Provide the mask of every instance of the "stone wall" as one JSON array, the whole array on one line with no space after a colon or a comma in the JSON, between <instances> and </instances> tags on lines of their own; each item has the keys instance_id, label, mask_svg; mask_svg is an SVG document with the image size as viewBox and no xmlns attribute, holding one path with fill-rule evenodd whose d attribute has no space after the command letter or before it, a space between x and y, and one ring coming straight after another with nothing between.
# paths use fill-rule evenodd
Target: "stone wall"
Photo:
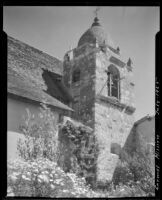
<instances>
[{"instance_id":1,"label":"stone wall","mask_svg":"<svg viewBox=\"0 0 162 200\"><path fill-rule=\"evenodd\" d=\"M118 160L118 155L111 152L111 146L113 143L117 144L122 148L133 125L133 116L130 115L115 107L110 104L107 104L102 102L98 103L96 101L95 106L95 134L97 138L99 146L100 152L98 159L98 179L103 181L110 180L111 180L114 171Z\"/></svg>"},{"instance_id":2,"label":"stone wall","mask_svg":"<svg viewBox=\"0 0 162 200\"><path fill-rule=\"evenodd\" d=\"M95 87L95 55L94 53L88 45L86 49L85 45L83 48L77 49L74 50L74 59L70 61L64 61L64 81L65 85L69 87L71 91L74 100L73 104L73 108L75 111L72 117L77 120L83 122L84 124L89 126L93 128L94 126L94 117ZM81 73L80 74L80 80L77 82L73 83L72 80L72 75L74 71L74 70L79 69Z\"/></svg>"},{"instance_id":3,"label":"stone wall","mask_svg":"<svg viewBox=\"0 0 162 200\"><path fill-rule=\"evenodd\" d=\"M112 103L114 100L114 104L110 103L109 101L105 102L96 98L95 109L95 134L97 137L100 151L98 159L98 180L107 181L111 180L114 171L118 160L118 155L111 151L111 146L115 144L115 146L122 148L129 134L134 122L134 118L131 112L128 113L125 109L126 106L134 106L133 98L134 98L133 88L132 79L132 72L127 70L127 67L119 66L119 62L115 62L115 59L113 59L113 63L110 61L112 56L110 51L106 51L104 54L101 50L96 53L96 82L95 87L96 97L102 95L105 99L112 97L108 97L108 91L107 84L105 84L107 80L107 75L106 71L111 64L113 64L119 70L121 79L120 84L120 103L124 105L123 108L115 105L116 99L112 98ZM119 149L115 150L115 151L119 152Z\"/></svg>"}]
</instances>

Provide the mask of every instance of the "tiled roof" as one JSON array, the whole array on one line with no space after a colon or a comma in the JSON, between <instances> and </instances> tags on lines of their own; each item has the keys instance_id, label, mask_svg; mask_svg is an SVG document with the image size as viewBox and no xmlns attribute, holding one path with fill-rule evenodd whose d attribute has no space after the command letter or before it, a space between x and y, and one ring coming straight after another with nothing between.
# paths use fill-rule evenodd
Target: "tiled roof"
<instances>
[{"instance_id":1,"label":"tiled roof","mask_svg":"<svg viewBox=\"0 0 162 200\"><path fill-rule=\"evenodd\" d=\"M13 58L17 64L22 68L26 69L26 68L35 70L38 69L43 68L60 75L62 75L63 70L63 66L61 61L56 58L45 53L31 46L9 36L8 37L8 53L10 57L9 58L9 63L10 65Z\"/></svg>"},{"instance_id":2,"label":"tiled roof","mask_svg":"<svg viewBox=\"0 0 162 200\"><path fill-rule=\"evenodd\" d=\"M62 109L71 110L71 108L70 108L55 98L49 95L45 92L43 90L47 91L47 85L46 85L42 76L43 70L41 69L45 69L59 75L59 76L62 75L62 62L57 59L45 53L13 38L9 36L8 37L8 92L23 97L40 102L44 101L44 99L46 99L48 104Z\"/></svg>"},{"instance_id":3,"label":"tiled roof","mask_svg":"<svg viewBox=\"0 0 162 200\"><path fill-rule=\"evenodd\" d=\"M49 105L62 109L67 110L73 110L67 106L56 99L52 97L45 92L43 91L30 80L30 78L27 79L23 77L11 68L8 68L8 93L9 93L29 99L39 102L45 102Z\"/></svg>"}]
</instances>

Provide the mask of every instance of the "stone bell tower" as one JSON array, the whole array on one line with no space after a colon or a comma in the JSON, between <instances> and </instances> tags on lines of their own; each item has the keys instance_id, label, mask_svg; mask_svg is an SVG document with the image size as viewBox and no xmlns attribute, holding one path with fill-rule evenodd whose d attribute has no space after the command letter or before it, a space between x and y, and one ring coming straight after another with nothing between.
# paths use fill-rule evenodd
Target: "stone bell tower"
<instances>
[{"instance_id":1,"label":"stone bell tower","mask_svg":"<svg viewBox=\"0 0 162 200\"><path fill-rule=\"evenodd\" d=\"M132 68L133 70L131 59L124 60L121 55L119 47L114 48L113 43L109 36L107 36L97 17L96 16L91 26L81 37L76 48L67 52L64 57L63 70L63 77L65 85L70 88L74 101L72 106L75 111L72 117L77 120L92 128L99 144L99 151L97 169L97 179L102 181L111 180L118 158L118 156L134 123L134 119L133 114L135 110L134 105L134 84L132 81Z\"/></svg>"}]
</instances>

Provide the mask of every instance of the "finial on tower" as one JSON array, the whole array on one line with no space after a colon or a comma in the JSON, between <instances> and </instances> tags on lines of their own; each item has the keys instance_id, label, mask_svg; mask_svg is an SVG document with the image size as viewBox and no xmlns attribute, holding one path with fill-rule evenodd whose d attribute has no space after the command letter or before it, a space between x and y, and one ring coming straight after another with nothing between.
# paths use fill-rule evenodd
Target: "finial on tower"
<instances>
[{"instance_id":1,"label":"finial on tower","mask_svg":"<svg viewBox=\"0 0 162 200\"><path fill-rule=\"evenodd\" d=\"M95 16L94 21L92 25L93 26L100 26L99 20L98 17L98 12L100 9L100 7L97 7L94 12Z\"/></svg>"},{"instance_id":2,"label":"finial on tower","mask_svg":"<svg viewBox=\"0 0 162 200\"><path fill-rule=\"evenodd\" d=\"M132 60L129 58L127 62L127 66L131 67L132 63Z\"/></svg>"},{"instance_id":3,"label":"finial on tower","mask_svg":"<svg viewBox=\"0 0 162 200\"><path fill-rule=\"evenodd\" d=\"M99 17L98 16L98 12L100 9L100 7L97 7L94 12L95 14L95 18Z\"/></svg>"}]
</instances>

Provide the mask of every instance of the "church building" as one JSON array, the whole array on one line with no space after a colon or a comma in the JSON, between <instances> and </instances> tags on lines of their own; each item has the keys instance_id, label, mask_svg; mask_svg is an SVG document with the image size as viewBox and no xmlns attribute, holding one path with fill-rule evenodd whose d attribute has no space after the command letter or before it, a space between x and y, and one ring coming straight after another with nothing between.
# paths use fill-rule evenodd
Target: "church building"
<instances>
[{"instance_id":1,"label":"church building","mask_svg":"<svg viewBox=\"0 0 162 200\"><path fill-rule=\"evenodd\" d=\"M90 27L83 34L78 40L77 47L66 52L63 59L63 62L20 41L8 36L8 130L18 132L18 126L21 120L21 117L27 106L33 112L38 113L38 108L45 98L47 103L51 108L58 120L63 116L68 116L77 121L92 129L99 147L99 154L97 160L97 181L110 181L112 177L119 158L120 151L124 146L131 131L134 124L134 114L135 110L134 99L134 89L135 85L133 81L133 64L130 58L124 59L120 52L120 48L113 45L112 39L108 35L102 26L97 16L96 16Z\"/></svg>"}]
</instances>

